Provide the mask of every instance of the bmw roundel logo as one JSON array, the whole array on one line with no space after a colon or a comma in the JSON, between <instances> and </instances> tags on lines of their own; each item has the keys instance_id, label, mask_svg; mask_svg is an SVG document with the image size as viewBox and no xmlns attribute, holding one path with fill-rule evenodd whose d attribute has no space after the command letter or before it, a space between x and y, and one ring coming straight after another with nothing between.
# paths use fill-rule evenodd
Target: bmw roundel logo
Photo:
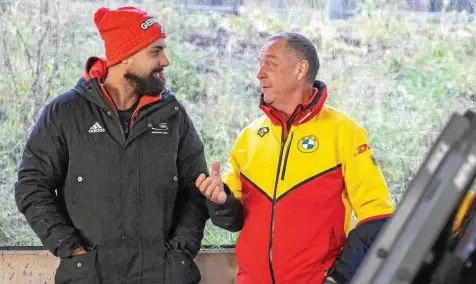
<instances>
[{"instance_id":1,"label":"bmw roundel logo","mask_svg":"<svg viewBox=\"0 0 476 284\"><path fill-rule=\"evenodd\" d=\"M317 150L319 146L319 141L316 136L312 135L308 135L310 136L306 136L300 139L298 143L298 148L301 152L306 153L311 153Z\"/></svg>"}]
</instances>

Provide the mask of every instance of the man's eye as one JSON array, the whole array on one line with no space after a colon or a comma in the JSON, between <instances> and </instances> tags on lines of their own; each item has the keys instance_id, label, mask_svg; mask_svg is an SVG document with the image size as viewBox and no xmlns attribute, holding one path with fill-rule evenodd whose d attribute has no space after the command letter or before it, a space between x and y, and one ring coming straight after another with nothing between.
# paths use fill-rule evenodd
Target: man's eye
<instances>
[{"instance_id":1,"label":"man's eye","mask_svg":"<svg viewBox=\"0 0 476 284\"><path fill-rule=\"evenodd\" d=\"M266 65L268 68L272 68L277 66L275 63L271 62L267 62Z\"/></svg>"},{"instance_id":2,"label":"man's eye","mask_svg":"<svg viewBox=\"0 0 476 284\"><path fill-rule=\"evenodd\" d=\"M263 63L259 65L264 65L268 67L270 67L272 64L268 61L266 61Z\"/></svg>"}]
</instances>

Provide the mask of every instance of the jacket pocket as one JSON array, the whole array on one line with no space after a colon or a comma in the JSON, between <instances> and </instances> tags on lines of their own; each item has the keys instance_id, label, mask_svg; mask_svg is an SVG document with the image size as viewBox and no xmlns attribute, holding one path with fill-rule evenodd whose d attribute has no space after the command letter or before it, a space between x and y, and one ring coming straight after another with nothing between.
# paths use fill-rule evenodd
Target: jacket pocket
<instances>
[{"instance_id":1,"label":"jacket pocket","mask_svg":"<svg viewBox=\"0 0 476 284\"><path fill-rule=\"evenodd\" d=\"M100 282L97 271L97 252L95 249L84 254L77 255L66 258L62 258L56 272L55 277L55 284L99 284Z\"/></svg>"},{"instance_id":2,"label":"jacket pocket","mask_svg":"<svg viewBox=\"0 0 476 284\"><path fill-rule=\"evenodd\" d=\"M166 254L166 284L199 284L201 279L201 275L199 270L196 264L187 254L182 251L178 250L168 250Z\"/></svg>"}]
</instances>

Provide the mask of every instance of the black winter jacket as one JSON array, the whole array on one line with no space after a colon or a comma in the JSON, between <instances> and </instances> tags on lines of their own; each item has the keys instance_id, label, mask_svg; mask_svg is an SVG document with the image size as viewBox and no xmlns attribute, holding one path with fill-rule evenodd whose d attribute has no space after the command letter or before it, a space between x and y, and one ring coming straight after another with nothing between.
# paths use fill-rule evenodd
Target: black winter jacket
<instances>
[{"instance_id":1,"label":"black winter jacket","mask_svg":"<svg viewBox=\"0 0 476 284\"><path fill-rule=\"evenodd\" d=\"M62 259L56 274L57 283L139 283L194 284L200 282L200 274L193 260L199 250L208 213L204 198L194 184L199 173L208 173L202 144L192 123L182 105L166 90L160 98L143 97L134 116L134 123L126 140L115 111L102 88L97 77L89 78L80 80L74 89L57 97L47 105L28 139L20 166L15 190L16 204L45 246L55 255ZM71 252L82 245L89 253L70 257ZM97 58L88 63L88 69L97 62Z\"/></svg>"}]
</instances>

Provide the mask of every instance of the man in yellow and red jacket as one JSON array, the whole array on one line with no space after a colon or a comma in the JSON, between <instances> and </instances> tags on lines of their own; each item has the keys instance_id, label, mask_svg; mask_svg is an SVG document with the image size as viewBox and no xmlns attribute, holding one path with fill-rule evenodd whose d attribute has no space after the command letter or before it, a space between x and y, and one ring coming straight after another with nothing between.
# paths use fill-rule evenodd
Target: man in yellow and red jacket
<instances>
[{"instance_id":1,"label":"man in yellow and red jacket","mask_svg":"<svg viewBox=\"0 0 476 284\"><path fill-rule=\"evenodd\" d=\"M237 284L285 284L348 283L356 270L385 221L393 212L390 194L369 143L366 131L345 114L325 104L327 89L324 83L315 80L319 66L316 49L308 39L301 35L293 33L284 33L268 39L260 51L260 68L257 75L261 87L260 107L266 115L255 120L242 131L232 148L227 168L220 178L220 164L216 161L208 178L204 173L197 179L196 184L200 191L209 198L208 205L211 218L215 225L231 231L241 231L236 246L236 257L239 268ZM352 212L357 217L357 226L352 230Z\"/></svg>"}]
</instances>

